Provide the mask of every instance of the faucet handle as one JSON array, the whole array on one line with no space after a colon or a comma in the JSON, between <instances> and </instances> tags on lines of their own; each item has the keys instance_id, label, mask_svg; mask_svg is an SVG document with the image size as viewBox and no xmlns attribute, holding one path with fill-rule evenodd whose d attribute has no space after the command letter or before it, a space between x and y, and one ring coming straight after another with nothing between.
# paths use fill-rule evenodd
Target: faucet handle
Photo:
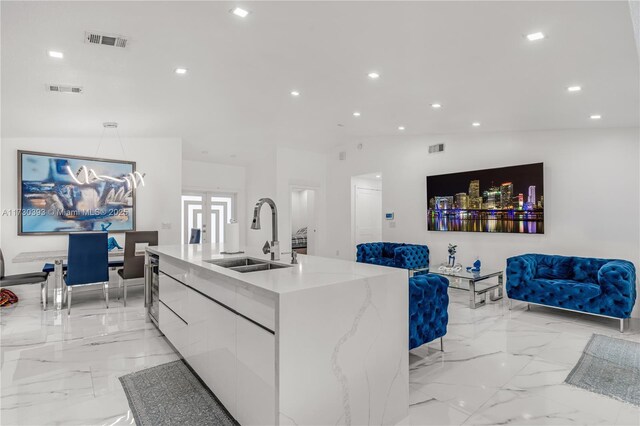
<instances>
[{"instance_id":1,"label":"faucet handle","mask_svg":"<svg viewBox=\"0 0 640 426\"><path fill-rule=\"evenodd\" d=\"M263 253L266 254L270 253L270 244L267 240L262 248Z\"/></svg>"},{"instance_id":2,"label":"faucet handle","mask_svg":"<svg viewBox=\"0 0 640 426\"><path fill-rule=\"evenodd\" d=\"M298 263L297 258L297 252L294 250L292 250L291 254L292 258L291 260L291 264L296 264Z\"/></svg>"}]
</instances>

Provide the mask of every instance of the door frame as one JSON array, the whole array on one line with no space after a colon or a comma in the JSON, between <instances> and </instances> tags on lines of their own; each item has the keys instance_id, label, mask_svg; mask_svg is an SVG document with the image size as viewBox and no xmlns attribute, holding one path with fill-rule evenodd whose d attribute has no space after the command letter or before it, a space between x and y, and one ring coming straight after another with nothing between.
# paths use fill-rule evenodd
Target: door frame
<instances>
[{"instance_id":1,"label":"door frame","mask_svg":"<svg viewBox=\"0 0 640 426\"><path fill-rule=\"evenodd\" d=\"M367 187L359 185L353 179L363 179L365 175L356 175L351 177L350 185L351 207L351 247L353 247L353 258L355 261L356 255L356 214L357 216L356 207L357 188L379 191L382 197L383 188L379 188ZM381 210L380 214L382 215L384 210L381 205ZM384 227L384 223L381 228L381 232Z\"/></svg>"},{"instance_id":2,"label":"door frame","mask_svg":"<svg viewBox=\"0 0 640 426\"><path fill-rule=\"evenodd\" d=\"M312 255L317 255L318 247L319 223L320 221L319 207L320 203L319 202L320 186L301 184L289 184L288 201L288 214L289 212L287 229L288 231L288 244L291 245L292 219L292 204L291 202L293 191L309 190L314 192L314 212L315 220L314 235L313 239L314 243L314 249ZM309 237L307 237L307 254L309 254ZM293 251L292 247L289 248ZM309 234L309 228L308 230L308 236Z\"/></svg>"}]
</instances>

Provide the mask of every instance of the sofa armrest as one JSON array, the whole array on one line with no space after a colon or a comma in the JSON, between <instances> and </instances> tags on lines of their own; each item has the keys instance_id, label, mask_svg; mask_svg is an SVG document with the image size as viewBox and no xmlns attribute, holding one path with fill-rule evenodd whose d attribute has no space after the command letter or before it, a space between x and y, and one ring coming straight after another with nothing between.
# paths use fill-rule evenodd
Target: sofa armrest
<instances>
[{"instance_id":1,"label":"sofa armrest","mask_svg":"<svg viewBox=\"0 0 640 426\"><path fill-rule=\"evenodd\" d=\"M448 317L448 306L449 302L448 291L449 281L444 277L433 274L414 276L409 279L409 350L445 335L447 331Z\"/></svg>"},{"instance_id":2,"label":"sofa armrest","mask_svg":"<svg viewBox=\"0 0 640 426\"><path fill-rule=\"evenodd\" d=\"M382 243L363 243L357 245L357 253L356 261L363 263L368 259L373 258L380 258L382 255Z\"/></svg>"},{"instance_id":3,"label":"sofa armrest","mask_svg":"<svg viewBox=\"0 0 640 426\"><path fill-rule=\"evenodd\" d=\"M614 301L616 305L619 305L625 313L630 314L636 299L636 273L634 265L630 262L622 260L614 260L608 262L601 267L598 272L598 282L604 295Z\"/></svg>"},{"instance_id":4,"label":"sofa armrest","mask_svg":"<svg viewBox=\"0 0 640 426\"><path fill-rule=\"evenodd\" d=\"M423 245L404 245L406 246L397 247L394 251L394 261L395 267L406 269L410 269L429 268L429 250L427 246Z\"/></svg>"},{"instance_id":5,"label":"sofa armrest","mask_svg":"<svg viewBox=\"0 0 640 426\"><path fill-rule=\"evenodd\" d=\"M507 294L510 288L518 287L535 278L535 273L537 266L537 264L535 256L530 254L524 254L526 255L515 256L507 259L506 282Z\"/></svg>"}]
</instances>

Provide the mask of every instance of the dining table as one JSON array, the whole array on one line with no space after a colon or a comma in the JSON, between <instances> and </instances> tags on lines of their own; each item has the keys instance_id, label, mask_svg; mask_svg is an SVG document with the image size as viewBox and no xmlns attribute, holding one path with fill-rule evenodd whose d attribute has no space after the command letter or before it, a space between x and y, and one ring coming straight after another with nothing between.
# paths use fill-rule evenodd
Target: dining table
<instances>
[{"instance_id":1,"label":"dining table","mask_svg":"<svg viewBox=\"0 0 640 426\"><path fill-rule=\"evenodd\" d=\"M49 251L38 251L20 252L12 259L12 263L54 263L54 289L52 303L54 310L61 310L63 301L63 267L64 263L68 258L68 254L67 250L53 250ZM115 249L108 252L109 261L123 260L124 255L124 249ZM45 293L47 296L43 301L43 310L47 309L49 293L48 284L48 279L45 285Z\"/></svg>"}]
</instances>

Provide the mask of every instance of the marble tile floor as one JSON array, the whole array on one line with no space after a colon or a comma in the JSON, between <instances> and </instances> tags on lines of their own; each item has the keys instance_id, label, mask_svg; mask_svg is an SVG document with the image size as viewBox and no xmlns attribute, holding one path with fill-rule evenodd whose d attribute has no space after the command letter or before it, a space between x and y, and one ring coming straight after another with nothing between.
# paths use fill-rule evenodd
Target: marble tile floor
<instances>
[{"instance_id":1,"label":"marble tile floor","mask_svg":"<svg viewBox=\"0 0 640 426\"><path fill-rule=\"evenodd\" d=\"M444 352L440 352L438 341L410 352L410 414L402 425L587 424L620 425L640 425L640 408L563 384L564 379L580 356L592 332L640 342L640 321L633 321L628 332L620 335L616 321L536 307L527 312L524 304L516 304L510 312L505 301L494 302L475 310L468 309L468 293L450 289L449 325ZM18 306L0 310L1 385L0 390L0 425L121 425L134 423L118 376L179 358L154 326L146 320L142 306L142 288L131 287L128 296L128 305L125 309L112 288L110 310L106 309L98 291L74 293L72 316L67 319L66 312L40 311L37 286L19 286L12 289L22 298Z\"/></svg>"}]
</instances>

